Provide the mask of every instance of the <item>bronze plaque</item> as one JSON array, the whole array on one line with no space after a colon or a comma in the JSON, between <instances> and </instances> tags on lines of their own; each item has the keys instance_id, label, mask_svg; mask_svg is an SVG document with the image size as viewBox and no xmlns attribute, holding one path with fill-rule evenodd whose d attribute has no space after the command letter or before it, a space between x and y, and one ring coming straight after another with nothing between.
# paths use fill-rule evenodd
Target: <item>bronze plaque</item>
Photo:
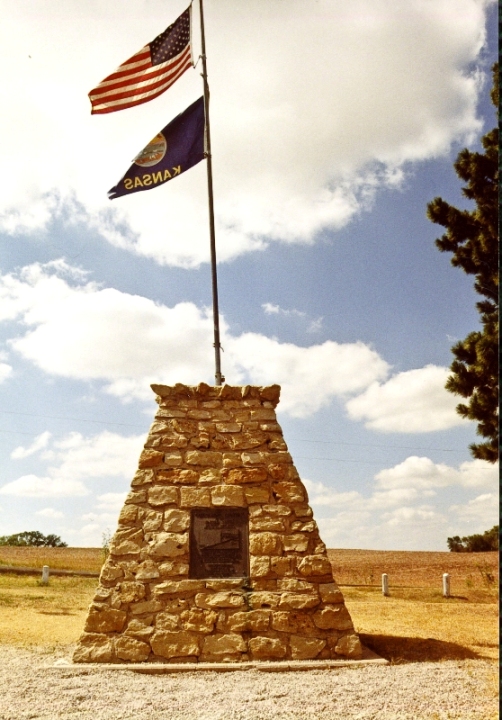
<instances>
[{"instance_id":1,"label":"bronze plaque","mask_svg":"<svg viewBox=\"0 0 502 720\"><path fill-rule=\"evenodd\" d=\"M249 577L249 517L247 508L218 508L212 509L198 508L191 511L190 537L190 566L189 575L192 579Z\"/></svg>"}]
</instances>

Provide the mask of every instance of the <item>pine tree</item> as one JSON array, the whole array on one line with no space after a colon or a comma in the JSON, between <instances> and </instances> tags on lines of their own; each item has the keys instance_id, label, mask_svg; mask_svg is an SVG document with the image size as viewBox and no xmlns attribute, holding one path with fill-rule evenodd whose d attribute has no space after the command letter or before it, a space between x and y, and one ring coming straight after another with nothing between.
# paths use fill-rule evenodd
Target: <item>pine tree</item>
<instances>
[{"instance_id":1,"label":"pine tree","mask_svg":"<svg viewBox=\"0 0 502 720\"><path fill-rule=\"evenodd\" d=\"M476 304L480 317L482 329L471 333L463 340L455 344L451 349L455 358L450 367L452 372L445 386L448 391L469 399L468 403L460 403L456 409L461 416L477 422L477 434L487 440L469 446L473 457L494 463L498 458L498 229L498 163L499 131L496 127L481 138L484 153L472 152L465 148L460 152L454 165L457 174L466 184L462 189L464 196L475 202L474 210L460 210L438 197L428 204L428 216L431 221L445 227L447 231L435 244L441 252L452 252L451 264L475 276L474 289L485 298ZM494 84L491 93L492 102L498 109L499 97L498 63L492 67Z\"/></svg>"}]
</instances>

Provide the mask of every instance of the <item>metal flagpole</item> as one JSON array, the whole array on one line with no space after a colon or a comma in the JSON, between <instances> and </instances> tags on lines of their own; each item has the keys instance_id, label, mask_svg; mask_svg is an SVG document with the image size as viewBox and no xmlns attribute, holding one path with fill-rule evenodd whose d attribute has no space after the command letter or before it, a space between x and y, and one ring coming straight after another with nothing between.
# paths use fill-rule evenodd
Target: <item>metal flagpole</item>
<instances>
[{"instance_id":1,"label":"metal flagpole","mask_svg":"<svg viewBox=\"0 0 502 720\"><path fill-rule=\"evenodd\" d=\"M212 288L214 336L215 362L215 378L217 386L222 384L225 379L221 372L221 368L219 316L217 281L216 252L213 194L212 163L209 112L209 89L207 75L203 6L203 0L199 0L201 40L202 75L204 87L205 133L206 146L205 151L207 162L208 194L210 237Z\"/></svg>"}]
</instances>

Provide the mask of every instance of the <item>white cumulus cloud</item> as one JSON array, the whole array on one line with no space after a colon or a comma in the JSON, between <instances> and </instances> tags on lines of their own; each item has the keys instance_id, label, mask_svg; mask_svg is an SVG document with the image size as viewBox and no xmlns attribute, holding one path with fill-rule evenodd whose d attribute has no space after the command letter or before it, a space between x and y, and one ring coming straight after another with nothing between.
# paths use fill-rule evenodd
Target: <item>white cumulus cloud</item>
<instances>
[{"instance_id":1,"label":"white cumulus cloud","mask_svg":"<svg viewBox=\"0 0 502 720\"><path fill-rule=\"evenodd\" d=\"M22 497L72 497L85 496L89 492L82 482L78 480L48 477L50 476L42 477L32 474L28 474L20 477L13 481L7 483L0 488L0 494Z\"/></svg>"},{"instance_id":2,"label":"white cumulus cloud","mask_svg":"<svg viewBox=\"0 0 502 720\"><path fill-rule=\"evenodd\" d=\"M64 517L64 513L49 507L50 508L45 508L35 512L35 515L49 518L54 519L58 519Z\"/></svg>"},{"instance_id":3,"label":"white cumulus cloud","mask_svg":"<svg viewBox=\"0 0 502 720\"><path fill-rule=\"evenodd\" d=\"M99 379L105 381L107 391L125 399L133 397L151 399L150 382L164 383L212 381L208 371L212 365L212 321L206 312L187 302L169 308L146 298L98 286L71 272L68 265L51 263L45 266L35 264L22 269L19 273L0 276L0 299L5 298L4 312L10 319L17 318L24 324L24 332L9 341L14 350L49 374L84 380ZM222 325L226 379L230 383L259 384L280 383L282 387L281 411L300 417L309 415L338 397L363 390L371 383L386 376L389 366L374 350L361 342L343 344L330 341L307 347L286 343L255 333L232 335L223 318Z\"/></svg>"},{"instance_id":4,"label":"white cumulus cloud","mask_svg":"<svg viewBox=\"0 0 502 720\"><path fill-rule=\"evenodd\" d=\"M468 422L456 413L457 398L444 388L449 372L447 368L430 365L423 367L398 373L384 382L375 381L361 394L349 400L346 405L349 417L355 420L364 421L367 428L382 432L419 433L448 429Z\"/></svg>"},{"instance_id":5,"label":"white cumulus cloud","mask_svg":"<svg viewBox=\"0 0 502 720\"><path fill-rule=\"evenodd\" d=\"M23 459L29 456L38 452L46 447L48 443L51 436L51 432L45 431L36 437L31 445L26 448L22 446L19 446L13 450L11 454L11 458L16 459Z\"/></svg>"},{"instance_id":6,"label":"white cumulus cloud","mask_svg":"<svg viewBox=\"0 0 502 720\"><path fill-rule=\"evenodd\" d=\"M249 0L245 3L221 0L206 11L219 257L226 260L271 241L312 242L321 229L341 227L367 205L380 187L399 185L405 164L441 155L456 141L466 141L481 129L475 109L481 83L479 73L472 69L485 40L485 0L407 0L406 4L389 0L289 0ZM4 95L9 98L0 117L3 174L10 179L4 188L1 227L9 233L44 228L54 216L85 220L111 242L166 263L191 266L208 259L205 169L202 163L164 188L109 202L105 192L119 180L138 151L172 118L203 92L198 70L189 70L164 96L145 105L108 116L91 117L87 92L159 32L185 8L184 0L176 0L168 10L160 0L126 5L119 16L106 0L84 3L73 0L47 0L42 4L0 0L3 40L0 49L3 67L10 67L3 79ZM198 31L194 31L195 55L199 53ZM29 150L18 156L29 141Z\"/></svg>"}]
</instances>

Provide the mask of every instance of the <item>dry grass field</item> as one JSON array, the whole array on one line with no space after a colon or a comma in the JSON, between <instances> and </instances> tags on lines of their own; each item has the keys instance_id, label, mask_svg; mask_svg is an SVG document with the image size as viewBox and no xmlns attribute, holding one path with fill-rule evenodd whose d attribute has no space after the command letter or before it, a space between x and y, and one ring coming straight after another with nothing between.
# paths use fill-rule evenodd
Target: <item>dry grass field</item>
<instances>
[{"instance_id":1,"label":"dry grass field","mask_svg":"<svg viewBox=\"0 0 502 720\"><path fill-rule=\"evenodd\" d=\"M459 554L444 552L390 552L351 550L328 550L335 577L341 588L356 627L366 645L394 663L484 658L495 660L498 656L498 553ZM41 646L48 648L68 645L76 641L83 627L87 608L97 584L97 579L78 577L52 577L48 586L42 586L37 576L19 576L0 573L0 643L26 647ZM41 567L46 564L53 568L98 572L103 561L103 551L99 549L65 548L0 548L0 566ZM451 598L442 598L442 575L445 571L451 575ZM380 588L381 575L384 571L389 575L390 597L383 597Z\"/></svg>"}]
</instances>

